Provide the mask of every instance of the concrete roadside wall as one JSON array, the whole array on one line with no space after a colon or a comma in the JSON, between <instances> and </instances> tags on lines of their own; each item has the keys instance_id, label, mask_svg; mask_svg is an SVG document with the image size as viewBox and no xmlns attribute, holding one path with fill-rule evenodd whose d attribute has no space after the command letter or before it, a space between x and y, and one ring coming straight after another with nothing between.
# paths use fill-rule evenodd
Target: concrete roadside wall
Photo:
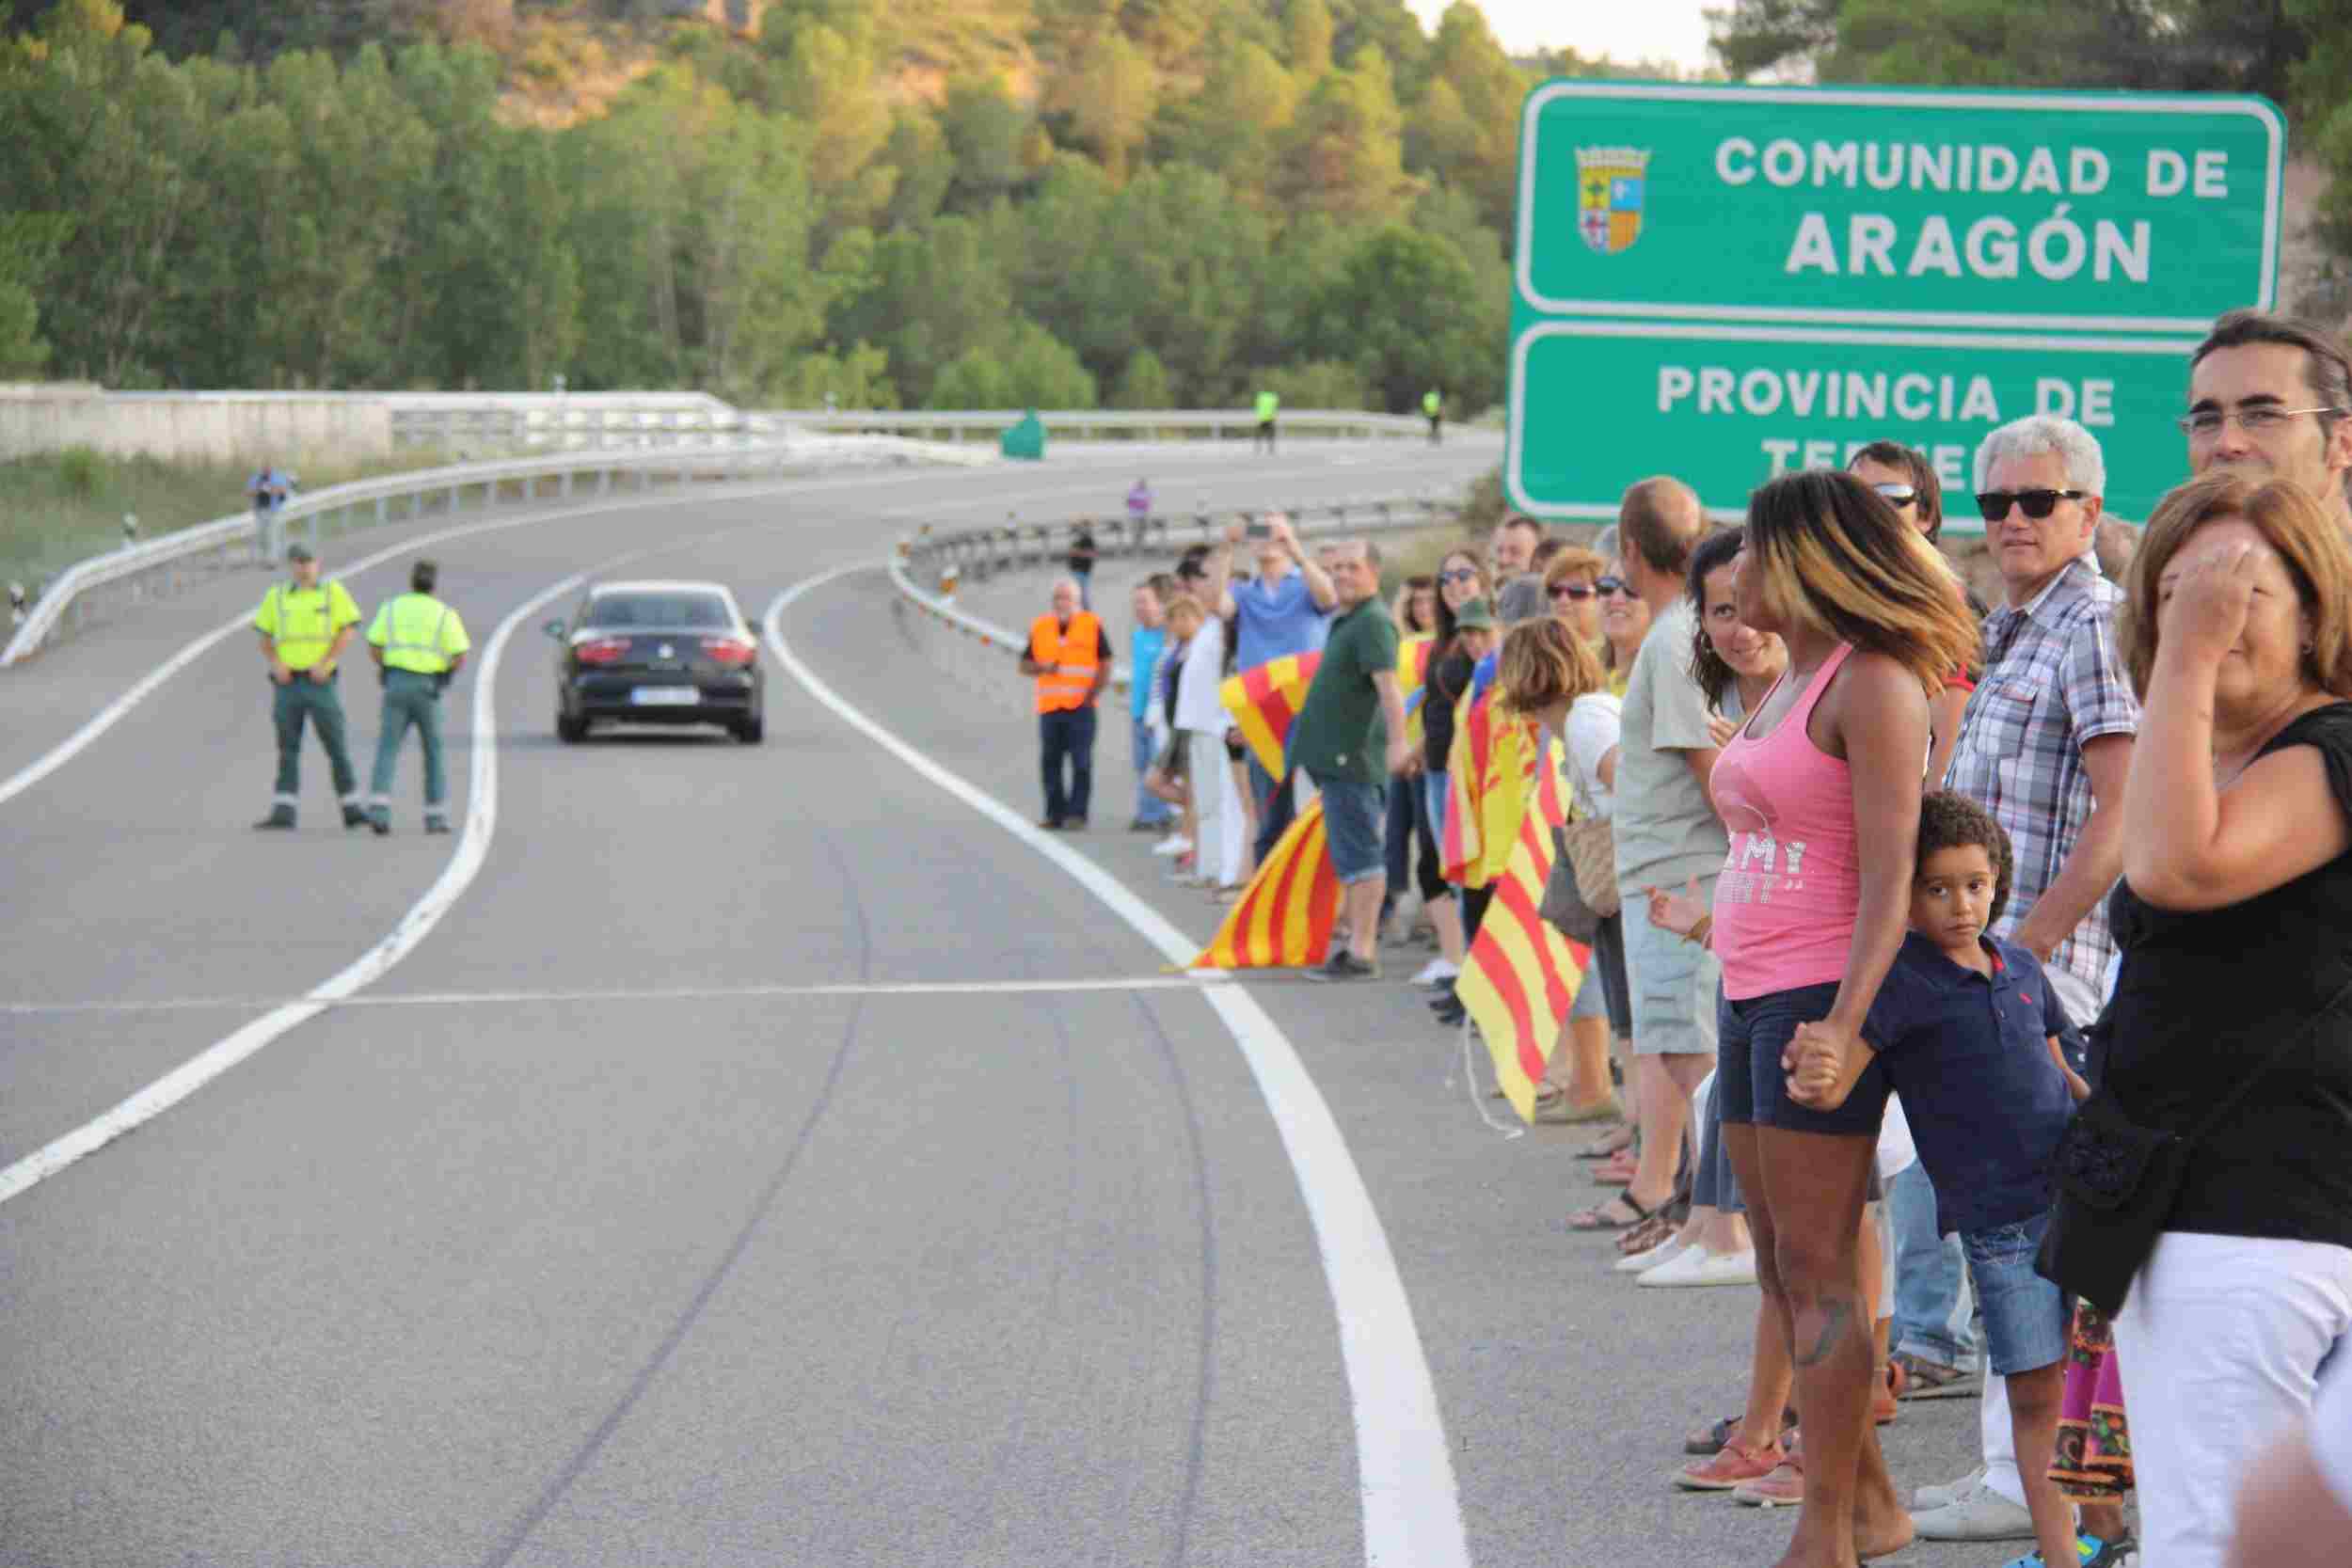
<instances>
[{"instance_id":1,"label":"concrete roadside wall","mask_svg":"<svg viewBox=\"0 0 2352 1568\"><path fill-rule=\"evenodd\" d=\"M164 393L111 392L88 383L0 384L0 461L82 446L114 456L146 455L167 460L230 462L267 460L288 467L326 460L344 461L386 457L393 451L392 413L388 400L364 394L247 392Z\"/></svg>"}]
</instances>

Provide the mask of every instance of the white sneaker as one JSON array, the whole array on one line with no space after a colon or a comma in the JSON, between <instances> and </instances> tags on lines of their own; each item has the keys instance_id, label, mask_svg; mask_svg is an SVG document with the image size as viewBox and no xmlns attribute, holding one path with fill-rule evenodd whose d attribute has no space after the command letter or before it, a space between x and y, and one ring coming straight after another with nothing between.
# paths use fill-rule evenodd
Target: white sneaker
<instances>
[{"instance_id":1,"label":"white sneaker","mask_svg":"<svg viewBox=\"0 0 2352 1568\"><path fill-rule=\"evenodd\" d=\"M1613 1265L1613 1272L1623 1274L1638 1274L1661 1266L1690 1249L1690 1244L1678 1235L1670 1235L1664 1242L1645 1251L1622 1258Z\"/></svg>"},{"instance_id":2,"label":"white sneaker","mask_svg":"<svg viewBox=\"0 0 2352 1568\"><path fill-rule=\"evenodd\" d=\"M1974 1542L2026 1541L2034 1539L2034 1528L2029 1512L1981 1483L1965 1496L1939 1509L1912 1515L1916 1533L1921 1539Z\"/></svg>"},{"instance_id":3,"label":"white sneaker","mask_svg":"<svg viewBox=\"0 0 2352 1568\"><path fill-rule=\"evenodd\" d=\"M1947 1507L1974 1492L1983 1481L1988 1472L1986 1466L1981 1464L1964 1476L1948 1483L1921 1485L1915 1493L1912 1508L1914 1513L1928 1513Z\"/></svg>"},{"instance_id":4,"label":"white sneaker","mask_svg":"<svg viewBox=\"0 0 2352 1568\"><path fill-rule=\"evenodd\" d=\"M1750 1250L1721 1256L1696 1246L1642 1275L1636 1283L1645 1287L1670 1288L1746 1285L1756 1283L1754 1251Z\"/></svg>"},{"instance_id":5,"label":"white sneaker","mask_svg":"<svg viewBox=\"0 0 2352 1568\"><path fill-rule=\"evenodd\" d=\"M1160 840L1151 847L1151 854L1161 857L1170 857L1182 854L1193 847L1192 841L1182 833L1174 833Z\"/></svg>"},{"instance_id":6,"label":"white sneaker","mask_svg":"<svg viewBox=\"0 0 2352 1568\"><path fill-rule=\"evenodd\" d=\"M1459 968L1439 957L1432 959L1412 977L1411 984L1422 986L1436 986L1445 984L1459 976Z\"/></svg>"}]
</instances>

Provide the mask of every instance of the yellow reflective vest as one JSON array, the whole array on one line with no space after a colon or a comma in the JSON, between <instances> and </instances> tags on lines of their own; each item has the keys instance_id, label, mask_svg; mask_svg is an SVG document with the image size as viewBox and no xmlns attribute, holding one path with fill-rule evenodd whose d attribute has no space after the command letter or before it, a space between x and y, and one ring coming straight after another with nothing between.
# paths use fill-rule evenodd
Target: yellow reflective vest
<instances>
[{"instance_id":1,"label":"yellow reflective vest","mask_svg":"<svg viewBox=\"0 0 2352 1568\"><path fill-rule=\"evenodd\" d=\"M272 639L278 660L294 671L306 671L320 663L343 627L357 624L361 619L356 602L339 580L327 579L315 588L304 589L290 581L281 581L269 589L252 623L256 629Z\"/></svg>"},{"instance_id":2,"label":"yellow reflective vest","mask_svg":"<svg viewBox=\"0 0 2352 1568\"><path fill-rule=\"evenodd\" d=\"M381 604L366 635L369 643L384 650L384 664L389 668L434 675L448 671L454 657L471 647L458 612L429 594L411 592Z\"/></svg>"}]
</instances>

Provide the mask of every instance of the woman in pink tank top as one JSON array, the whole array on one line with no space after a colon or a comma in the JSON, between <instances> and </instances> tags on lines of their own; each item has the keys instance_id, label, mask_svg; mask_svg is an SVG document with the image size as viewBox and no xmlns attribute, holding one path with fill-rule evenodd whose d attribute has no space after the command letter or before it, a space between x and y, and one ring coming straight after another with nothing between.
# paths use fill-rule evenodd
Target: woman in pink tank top
<instances>
[{"instance_id":1,"label":"woman in pink tank top","mask_svg":"<svg viewBox=\"0 0 2352 1568\"><path fill-rule=\"evenodd\" d=\"M1977 631L1959 583L1939 555L1870 488L1844 473L1812 470L1779 478L1755 493L1735 579L1740 619L1787 641L1789 668L1720 754L1710 785L1730 837L1729 854L1716 891L1710 942L1724 962L1718 1081L1724 1145L1748 1200L1767 1313L1790 1339L1804 1433L1804 1505L1782 1568L1842 1568L1903 1544L1913 1528L1886 1470L1870 1419L1874 1348L1856 1260L1859 1223L1886 1088L1874 1065L1838 1111L1816 1112L1788 1099L1783 1057L1801 1037L1860 1052L1859 1027L1901 942L1908 909L1931 698L1976 646Z\"/></svg>"}]
</instances>

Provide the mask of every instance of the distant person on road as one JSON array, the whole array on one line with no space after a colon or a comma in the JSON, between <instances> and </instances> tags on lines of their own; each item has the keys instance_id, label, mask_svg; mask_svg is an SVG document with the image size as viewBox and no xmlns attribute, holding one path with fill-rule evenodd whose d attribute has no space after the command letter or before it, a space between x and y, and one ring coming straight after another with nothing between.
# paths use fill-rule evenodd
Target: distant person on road
<instances>
[{"instance_id":1,"label":"distant person on road","mask_svg":"<svg viewBox=\"0 0 2352 1568\"><path fill-rule=\"evenodd\" d=\"M410 592L380 605L366 635L371 656L379 668L383 695L379 737L373 772L370 814L373 830L379 837L390 833L390 796L399 751L412 723L418 731L424 767L424 832L428 834L447 833L446 784L440 729L439 695L465 661L470 643L458 611L434 596L438 569L433 561L419 559L410 569Z\"/></svg>"},{"instance_id":2,"label":"distant person on road","mask_svg":"<svg viewBox=\"0 0 2352 1568\"><path fill-rule=\"evenodd\" d=\"M1378 554L1369 542L1354 541L1336 553L1331 578L1340 609L1291 736L1292 764L1308 774L1321 793L1330 859L1342 889L1348 942L1311 974L1327 981L1377 978L1378 915L1386 886L1384 833L1386 788L1402 785L1410 759L1397 667L1399 639L1378 594Z\"/></svg>"},{"instance_id":3,"label":"distant person on road","mask_svg":"<svg viewBox=\"0 0 2352 1568\"><path fill-rule=\"evenodd\" d=\"M1253 452L1262 448L1268 455L1276 451L1276 423L1279 406L1279 397L1276 392L1267 389L1259 391L1255 400L1255 411L1257 422L1256 434L1253 439Z\"/></svg>"},{"instance_id":4,"label":"distant person on road","mask_svg":"<svg viewBox=\"0 0 2352 1568\"><path fill-rule=\"evenodd\" d=\"M1422 403L1422 412L1429 424L1429 440L1432 445L1441 444L1441 430L1443 401L1440 391L1433 388L1424 393Z\"/></svg>"},{"instance_id":5,"label":"distant person on road","mask_svg":"<svg viewBox=\"0 0 2352 1568\"><path fill-rule=\"evenodd\" d=\"M247 480L246 492L252 503L255 523L256 558L262 562L280 559L283 548L281 516L283 507L294 485L294 476L277 469L265 459L261 467Z\"/></svg>"},{"instance_id":6,"label":"distant person on road","mask_svg":"<svg viewBox=\"0 0 2352 1568\"><path fill-rule=\"evenodd\" d=\"M1082 521L1073 526L1072 541L1066 563L1079 590L1081 608L1090 610L1090 578L1098 557L1097 544L1089 525Z\"/></svg>"},{"instance_id":7,"label":"distant person on road","mask_svg":"<svg viewBox=\"0 0 2352 1568\"><path fill-rule=\"evenodd\" d=\"M1112 657L1108 638L1097 617L1082 608L1079 583L1066 578L1052 589L1052 612L1036 618L1018 668L1036 681L1045 814L1039 826L1051 832L1087 827L1097 716L1095 703L1111 673Z\"/></svg>"},{"instance_id":8,"label":"distant person on road","mask_svg":"<svg viewBox=\"0 0 2352 1568\"><path fill-rule=\"evenodd\" d=\"M347 746L345 719L337 692L338 660L355 634L360 616L356 602L339 580L321 581L319 564L310 547L297 542L286 550L291 575L268 590L253 620L273 685L273 715L278 752L276 786L269 814L254 825L257 830L288 831L294 829L299 797L299 761L305 722L314 722L326 751L346 829L367 823Z\"/></svg>"},{"instance_id":9,"label":"distant person on road","mask_svg":"<svg viewBox=\"0 0 2352 1568\"><path fill-rule=\"evenodd\" d=\"M1144 542L1146 528L1153 507L1154 498L1147 479L1139 478L1126 495L1125 502L1131 531L1131 541L1139 549Z\"/></svg>"}]
</instances>

